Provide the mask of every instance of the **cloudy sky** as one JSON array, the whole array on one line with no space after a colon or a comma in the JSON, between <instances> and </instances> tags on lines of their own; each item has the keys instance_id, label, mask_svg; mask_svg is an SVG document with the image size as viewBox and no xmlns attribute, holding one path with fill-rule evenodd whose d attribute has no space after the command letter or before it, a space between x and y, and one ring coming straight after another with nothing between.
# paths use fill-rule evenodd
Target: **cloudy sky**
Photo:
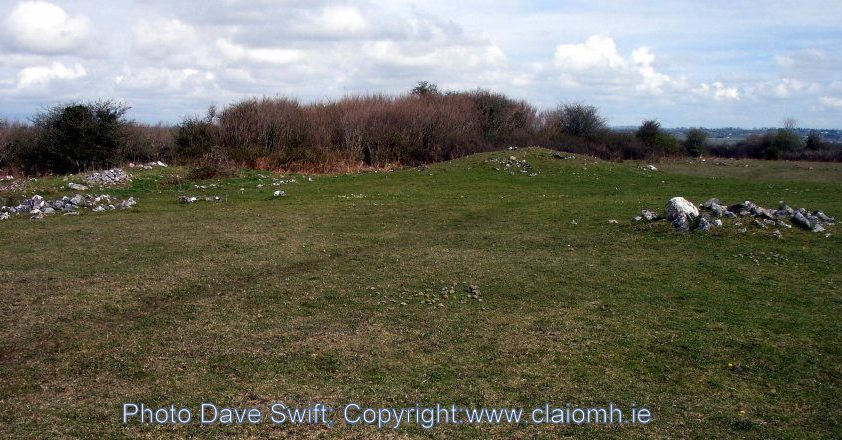
<instances>
[{"instance_id":1,"label":"cloudy sky","mask_svg":"<svg viewBox=\"0 0 842 440\"><path fill-rule=\"evenodd\" d=\"M570 0L566 1L388 0L264 0L20 1L0 0L0 117L23 120L48 104L112 97L131 105L130 117L147 122L177 122L183 115L200 113L210 104L224 105L242 97L286 95L309 101L373 92L401 93L423 78L450 90L487 88L528 100L543 109L574 100L599 106L612 125L635 125L645 118L657 118L667 126L775 126L792 116L804 127L842 128L842 0L766 1L730 0L684 1Z\"/></svg>"}]
</instances>

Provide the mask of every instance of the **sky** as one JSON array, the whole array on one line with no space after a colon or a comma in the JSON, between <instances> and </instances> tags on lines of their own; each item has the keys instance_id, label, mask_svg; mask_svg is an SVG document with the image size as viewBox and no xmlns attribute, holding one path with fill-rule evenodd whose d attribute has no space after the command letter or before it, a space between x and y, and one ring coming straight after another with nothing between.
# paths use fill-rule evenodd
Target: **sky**
<instances>
[{"instance_id":1,"label":"sky","mask_svg":"<svg viewBox=\"0 0 842 440\"><path fill-rule=\"evenodd\" d=\"M616 0L526 1L468 0L390 1L266 0L16 1L0 0L0 117L21 121L52 104L113 98L130 106L129 117L144 122L177 123L183 116L202 114L211 103L220 107L250 96L287 96L310 102L360 94L407 92L419 79L435 83L443 90L489 89L528 101L543 110L574 101L597 106L612 126L636 125L645 119L658 119L664 126L773 127L792 117L803 127L842 129L842 0L775 1L638 1Z\"/></svg>"}]
</instances>

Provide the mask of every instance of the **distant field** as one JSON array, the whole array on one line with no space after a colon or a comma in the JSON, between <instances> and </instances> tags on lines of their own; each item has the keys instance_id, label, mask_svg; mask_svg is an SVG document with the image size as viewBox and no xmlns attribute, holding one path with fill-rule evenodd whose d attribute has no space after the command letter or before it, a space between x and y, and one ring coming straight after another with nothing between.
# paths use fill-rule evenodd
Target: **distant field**
<instances>
[{"instance_id":1,"label":"distant field","mask_svg":"<svg viewBox=\"0 0 842 440\"><path fill-rule=\"evenodd\" d=\"M670 197L681 195L698 204L713 196L730 204L747 199L768 207L782 201L842 217L842 164L750 161L663 162L658 172L643 171L641 162L610 163L583 156L556 159L549 150L535 148L476 155L422 169L305 178L250 171L219 181L183 182L171 176L188 172L178 168L137 171L130 187L100 191L139 200L132 210L33 220L18 218L0 222L0 438L90 437L338 437L525 438L579 436L589 438L841 438L842 390L842 232L839 225L829 228L830 237L793 228L778 241L768 229L749 228L747 235L730 226L707 233L676 234L663 224L637 224L630 219L644 208L661 210ZM271 402L385 405L443 404L532 407L545 404L644 406L652 410L653 422L638 427L450 426L379 431L370 427L200 427L122 427L119 410L126 401L194 407L207 401L233 406L264 405ZM61 176L34 181L25 191L51 197L69 193ZM510 155L527 160L537 176L495 170ZM225 202L179 205L178 195L223 196ZM478 286L481 300L467 296L468 285ZM201 190L193 184L220 186Z\"/></svg>"}]
</instances>

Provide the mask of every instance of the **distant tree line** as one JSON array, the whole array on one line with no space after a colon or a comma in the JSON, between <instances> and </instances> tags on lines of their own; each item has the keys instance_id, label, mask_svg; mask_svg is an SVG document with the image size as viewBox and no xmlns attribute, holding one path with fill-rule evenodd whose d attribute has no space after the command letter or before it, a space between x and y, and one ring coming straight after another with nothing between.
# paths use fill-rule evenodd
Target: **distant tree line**
<instances>
[{"instance_id":1,"label":"distant tree line","mask_svg":"<svg viewBox=\"0 0 842 440\"><path fill-rule=\"evenodd\" d=\"M308 168L328 171L354 164L381 166L388 164L411 165L448 160L481 151L535 145L616 160L705 155L769 159L801 159L842 161L842 147L824 142L816 132L803 139L795 133L794 123L764 134L752 136L734 145L710 144L704 129L689 129L683 141L664 130L657 120L646 120L633 132L611 130L595 106L569 102L549 111L539 111L527 102L489 91L441 92L435 84L420 81L408 94L396 96L375 95L347 97L339 100L306 104L287 98L248 98L222 108L211 107L205 115L188 117L176 126L146 125L125 119L126 106L113 100L58 105L41 112L26 124L0 121L0 167L27 173L69 173L126 163L156 160L198 165L228 164L260 168Z\"/></svg>"}]
</instances>

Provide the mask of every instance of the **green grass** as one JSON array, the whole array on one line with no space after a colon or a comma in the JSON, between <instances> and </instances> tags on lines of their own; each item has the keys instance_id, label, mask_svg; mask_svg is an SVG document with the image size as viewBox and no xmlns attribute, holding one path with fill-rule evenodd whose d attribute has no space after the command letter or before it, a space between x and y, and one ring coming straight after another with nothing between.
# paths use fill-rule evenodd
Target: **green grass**
<instances>
[{"instance_id":1,"label":"green grass","mask_svg":"<svg viewBox=\"0 0 842 440\"><path fill-rule=\"evenodd\" d=\"M349 437L518 438L580 436L590 438L840 438L842 362L842 298L840 294L842 242L835 226L829 236L792 229L779 241L767 230L753 229L741 236L733 225L711 233L677 234L662 224L638 224L630 219L644 208L660 210L667 199L679 194L698 204L710 197L775 206L779 200L842 217L842 165L817 165L814 173L789 169L794 163L749 161L750 168L707 164L660 164L662 172L643 171L638 163L609 163L590 158L556 159L545 149L481 154L419 170L318 177L281 186L289 195L275 200L271 173L248 171L204 192L164 176L188 173L178 168L138 172L131 187L103 192L139 199L132 211L0 221L0 436L11 438L78 437ZM653 411L653 423L636 427L442 427L381 432L369 427L200 427L121 426L121 404L127 401L197 407L203 400L231 406L262 406L272 402L387 405L442 404L533 407L545 404L645 406ZM528 159L539 173L535 178L496 171L486 159L511 155ZM35 181L26 193L67 194L59 177ZM224 203L177 204L180 194L223 195ZM465 285L479 285L483 301L466 298ZM456 293L442 300L438 292L454 285Z\"/></svg>"}]
</instances>

